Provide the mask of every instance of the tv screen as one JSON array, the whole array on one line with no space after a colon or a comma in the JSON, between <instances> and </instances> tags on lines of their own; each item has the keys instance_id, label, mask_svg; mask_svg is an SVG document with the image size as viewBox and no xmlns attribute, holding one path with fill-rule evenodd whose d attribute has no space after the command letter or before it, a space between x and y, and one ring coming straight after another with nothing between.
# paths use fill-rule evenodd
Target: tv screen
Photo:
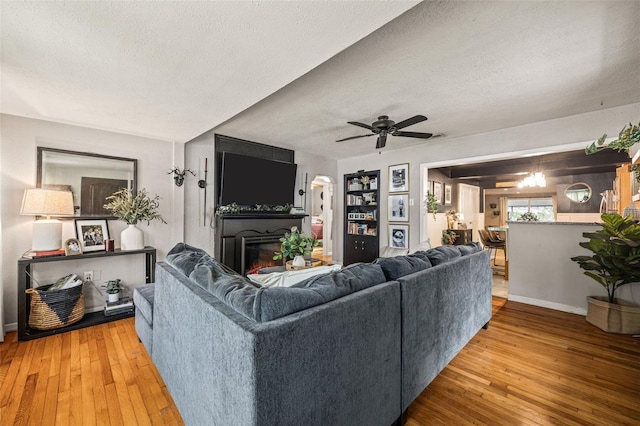
<instances>
[{"instance_id":1,"label":"tv screen","mask_svg":"<svg viewBox=\"0 0 640 426\"><path fill-rule=\"evenodd\" d=\"M220 179L219 204L224 205L235 202L240 205L252 205L256 204L273 205L293 204L297 164L223 152Z\"/></svg>"}]
</instances>

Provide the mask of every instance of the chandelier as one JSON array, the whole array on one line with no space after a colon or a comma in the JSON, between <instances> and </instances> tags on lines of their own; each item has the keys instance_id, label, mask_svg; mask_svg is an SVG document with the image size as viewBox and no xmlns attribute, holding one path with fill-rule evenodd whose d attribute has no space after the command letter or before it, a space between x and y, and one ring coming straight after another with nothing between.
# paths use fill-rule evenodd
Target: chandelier
<instances>
[{"instance_id":1,"label":"chandelier","mask_svg":"<svg viewBox=\"0 0 640 426\"><path fill-rule=\"evenodd\" d=\"M546 179L543 173L539 172L534 172L536 173L531 173L521 181L519 182L518 186L519 188L530 187L546 187Z\"/></svg>"}]
</instances>

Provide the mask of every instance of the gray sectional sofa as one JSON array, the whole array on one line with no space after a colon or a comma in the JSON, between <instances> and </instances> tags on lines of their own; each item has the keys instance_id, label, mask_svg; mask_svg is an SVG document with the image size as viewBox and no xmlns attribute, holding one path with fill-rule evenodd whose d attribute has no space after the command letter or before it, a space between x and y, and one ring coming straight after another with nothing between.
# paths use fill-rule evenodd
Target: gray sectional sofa
<instances>
[{"instance_id":1,"label":"gray sectional sofa","mask_svg":"<svg viewBox=\"0 0 640 426\"><path fill-rule=\"evenodd\" d=\"M151 341L144 342L187 425L372 425L389 426L399 420L404 410L491 317L491 272L488 253L477 246L444 246L406 256L378 259L372 263L351 265L340 270L311 278L287 288L257 288L245 278L226 268L201 250L180 243L168 255L166 261L157 263L153 308L151 331Z\"/></svg>"}]
</instances>

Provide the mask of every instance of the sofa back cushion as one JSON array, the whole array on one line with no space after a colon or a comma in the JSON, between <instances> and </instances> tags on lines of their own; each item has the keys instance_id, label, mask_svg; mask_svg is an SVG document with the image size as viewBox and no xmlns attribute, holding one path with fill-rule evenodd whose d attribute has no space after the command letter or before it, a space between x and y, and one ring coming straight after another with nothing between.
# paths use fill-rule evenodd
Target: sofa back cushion
<instances>
[{"instance_id":1,"label":"sofa back cushion","mask_svg":"<svg viewBox=\"0 0 640 426\"><path fill-rule=\"evenodd\" d=\"M411 255L406 256L398 256L386 258L378 258L372 263L380 265L387 280L391 281L418 271L431 267L430 260L426 257Z\"/></svg>"},{"instance_id":2,"label":"sofa back cushion","mask_svg":"<svg viewBox=\"0 0 640 426\"><path fill-rule=\"evenodd\" d=\"M464 245L460 245L456 246L460 252L461 255L463 256L475 253L483 250L483 249L479 242L471 242L471 243Z\"/></svg>"},{"instance_id":3,"label":"sofa back cushion","mask_svg":"<svg viewBox=\"0 0 640 426\"><path fill-rule=\"evenodd\" d=\"M196 265L203 256L207 255L207 253L200 249L196 248L184 243L177 243L169 252L166 257L166 262L182 273L184 275L188 277L191 273Z\"/></svg>"},{"instance_id":4,"label":"sofa back cushion","mask_svg":"<svg viewBox=\"0 0 640 426\"><path fill-rule=\"evenodd\" d=\"M432 248L424 252L426 256L430 261L433 266L440 265L438 264L444 263L461 256L460 251L454 246L448 245L444 245L438 247ZM420 251L413 254L419 256Z\"/></svg>"},{"instance_id":5,"label":"sofa back cushion","mask_svg":"<svg viewBox=\"0 0 640 426\"><path fill-rule=\"evenodd\" d=\"M259 322L264 322L276 319L344 296L387 281L379 265L367 264L354 264L340 270L312 277L289 287L256 288L248 279L225 266L205 253L193 267L188 277L201 287L247 318ZM191 266L190 262L177 263L186 271ZM192 260L189 254L188 259Z\"/></svg>"}]
</instances>

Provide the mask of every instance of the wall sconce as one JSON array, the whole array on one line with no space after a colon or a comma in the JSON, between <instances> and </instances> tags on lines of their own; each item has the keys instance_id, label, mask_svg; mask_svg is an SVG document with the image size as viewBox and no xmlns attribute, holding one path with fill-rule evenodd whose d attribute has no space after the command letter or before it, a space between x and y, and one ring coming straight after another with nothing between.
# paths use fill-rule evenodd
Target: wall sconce
<instances>
[{"instance_id":1,"label":"wall sconce","mask_svg":"<svg viewBox=\"0 0 640 426\"><path fill-rule=\"evenodd\" d=\"M174 174L174 182L176 186L180 187L182 186L184 182L185 175L188 171L190 173L194 176L196 176L195 172L189 169L185 169L181 171L178 167L174 167L171 171L166 174Z\"/></svg>"},{"instance_id":2,"label":"wall sconce","mask_svg":"<svg viewBox=\"0 0 640 426\"><path fill-rule=\"evenodd\" d=\"M73 194L69 191L62 191L36 188L25 190L21 210L22 215L46 216L46 219L40 219L35 221L33 225L32 242L32 250L37 251L59 250L62 246L62 223L56 219L51 219L51 215L60 216L74 216Z\"/></svg>"}]
</instances>

